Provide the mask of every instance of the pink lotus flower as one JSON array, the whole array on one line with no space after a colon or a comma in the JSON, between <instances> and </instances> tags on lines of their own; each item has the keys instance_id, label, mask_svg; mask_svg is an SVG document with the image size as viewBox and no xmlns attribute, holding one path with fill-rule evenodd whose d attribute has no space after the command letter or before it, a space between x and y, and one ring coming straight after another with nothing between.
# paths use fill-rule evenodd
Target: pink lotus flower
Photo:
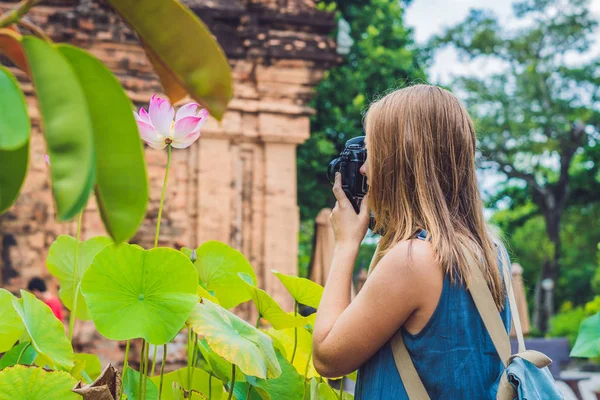
<instances>
[{"instance_id":1,"label":"pink lotus flower","mask_svg":"<svg viewBox=\"0 0 600 400\"><path fill-rule=\"evenodd\" d=\"M208 114L208 110L200 108L199 104L195 103L189 103L179 108L176 114L171 104L166 100L159 97L155 93L150 100L148 113L142 106L139 113L134 112L142 139L151 147L155 149L163 149L169 144L175 148L187 148L200 137L200 130L206 121Z\"/></svg>"}]
</instances>

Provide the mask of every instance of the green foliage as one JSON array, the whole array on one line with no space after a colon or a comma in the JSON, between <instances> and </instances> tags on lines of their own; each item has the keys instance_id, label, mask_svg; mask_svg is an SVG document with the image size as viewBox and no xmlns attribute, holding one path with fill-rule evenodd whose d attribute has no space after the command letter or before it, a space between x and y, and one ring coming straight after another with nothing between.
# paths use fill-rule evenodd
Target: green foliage
<instances>
[{"instance_id":1,"label":"green foliage","mask_svg":"<svg viewBox=\"0 0 600 400\"><path fill-rule=\"evenodd\" d=\"M256 287L250 276L244 273L239 273L240 278L244 281L248 290L252 297L252 300L259 314L259 318L263 318L271 324L276 329L280 329L303 326L308 322L301 316L285 313L278 304L268 293L261 289Z\"/></svg>"},{"instance_id":2,"label":"green foliage","mask_svg":"<svg viewBox=\"0 0 600 400\"><path fill-rule=\"evenodd\" d=\"M600 356L600 313L599 313L587 318L582 322L577 339L570 355L571 357L594 358Z\"/></svg>"},{"instance_id":3,"label":"green foliage","mask_svg":"<svg viewBox=\"0 0 600 400\"><path fill-rule=\"evenodd\" d=\"M145 216L148 199L148 185L143 150L134 117L131 112L132 106L131 102L112 73L96 58L84 51L69 45L58 45L58 49L67 60L74 71L84 94L92 126L95 152L96 172L96 198L101 216L108 233L118 243L129 239L134 235Z\"/></svg>"},{"instance_id":4,"label":"green foliage","mask_svg":"<svg viewBox=\"0 0 600 400\"><path fill-rule=\"evenodd\" d=\"M3 369L0 373L0 400L46 400L50 399L71 400L76 400L81 399L79 395L72 392L71 389L76 385L76 380L67 373L59 371L46 371L40 368L32 368L25 366L20 365Z\"/></svg>"},{"instance_id":5,"label":"green foliage","mask_svg":"<svg viewBox=\"0 0 600 400\"><path fill-rule=\"evenodd\" d=\"M38 38L25 36L21 41L28 59L32 79L38 99L51 164L50 168L53 186L53 193L59 219L64 221L72 218L84 208L93 186L95 175L95 162L92 123L86 105L86 98L77 77L69 63L56 47Z\"/></svg>"},{"instance_id":6,"label":"green foliage","mask_svg":"<svg viewBox=\"0 0 600 400\"><path fill-rule=\"evenodd\" d=\"M23 146L15 150L0 150L0 214L4 212L12 206L16 200L23 184L27 173L29 157L29 142Z\"/></svg>"},{"instance_id":7,"label":"green foliage","mask_svg":"<svg viewBox=\"0 0 600 400\"><path fill-rule=\"evenodd\" d=\"M145 338L150 344L159 345L170 342L181 329L197 301L197 276L192 264L183 254L173 249L159 248L144 250L138 246L126 244L117 246L113 244L106 247L96 255L90 267L83 277L81 288L94 323L100 333L112 340L127 340L137 338Z\"/></svg>"},{"instance_id":8,"label":"green foliage","mask_svg":"<svg viewBox=\"0 0 600 400\"><path fill-rule=\"evenodd\" d=\"M270 337L259 330L225 309L205 299L202 303L198 303L188 319L188 325L201 337L205 339L211 349L224 359L236 365L244 374L265 379L278 377L281 373L281 369L277 360Z\"/></svg>"},{"instance_id":9,"label":"green foliage","mask_svg":"<svg viewBox=\"0 0 600 400\"><path fill-rule=\"evenodd\" d=\"M13 301L15 298L11 293L4 289L0 289L0 352L5 352L13 347L16 341L20 338L23 333L24 329L23 323L20 316L14 308L13 305Z\"/></svg>"},{"instance_id":10,"label":"green foliage","mask_svg":"<svg viewBox=\"0 0 600 400\"><path fill-rule=\"evenodd\" d=\"M314 282L309 280L309 279L283 274L273 270L273 272L286 288L294 299L296 303L305 305L317 309L319 305L323 292L323 287Z\"/></svg>"},{"instance_id":11,"label":"green foliage","mask_svg":"<svg viewBox=\"0 0 600 400\"><path fill-rule=\"evenodd\" d=\"M140 378L140 373L132 368L128 367L126 373L124 374L125 378L123 382L123 393L127 395L127 399L139 399ZM145 385L146 395L148 400L158 400L159 396L158 390L155 384L152 380L145 380Z\"/></svg>"},{"instance_id":12,"label":"green foliage","mask_svg":"<svg viewBox=\"0 0 600 400\"><path fill-rule=\"evenodd\" d=\"M0 92L2 95L0 98L0 131L4 133L0 137L0 150L15 150L23 147L29 140L31 128L31 124L27 112L27 107L24 94L19 87L17 80L7 68L0 66Z\"/></svg>"},{"instance_id":13,"label":"green foliage","mask_svg":"<svg viewBox=\"0 0 600 400\"><path fill-rule=\"evenodd\" d=\"M11 349L4 354L0 360L0 370L4 369L4 368L19 364L25 365L29 365L33 364L38 354L35 349L30 342L23 342L11 348Z\"/></svg>"},{"instance_id":14,"label":"green foliage","mask_svg":"<svg viewBox=\"0 0 600 400\"><path fill-rule=\"evenodd\" d=\"M222 50L213 38L210 32L198 17L177 0L147 0L141 3L135 0L109 0L110 4L137 33L151 58L164 86L169 90L169 95L173 103L185 97L185 90L196 100L207 108L216 119L221 120L228 103L233 95L233 88L231 70ZM160 25L169 29L157 29L157 21L154 16L160 19ZM177 97L173 98L173 93L178 93Z\"/></svg>"},{"instance_id":15,"label":"green foliage","mask_svg":"<svg viewBox=\"0 0 600 400\"><path fill-rule=\"evenodd\" d=\"M209 387L209 374L204 370L197 368L194 369L193 377L191 385L188 380L189 372L187 367L184 367L164 375L162 395L161 398L164 400L177 400L173 393L172 387L174 383L179 383L184 390L193 390L201 393L208 397L210 391L212 394L212 399L218 400L225 399L226 394L220 381L216 379L213 379ZM158 387L160 378L158 375L150 379L156 387Z\"/></svg>"},{"instance_id":16,"label":"green foliage","mask_svg":"<svg viewBox=\"0 0 600 400\"><path fill-rule=\"evenodd\" d=\"M55 317L51 310L45 303L38 299L32 294L22 290L20 299L12 299L13 307L20 316L28 337L39 355L42 356L54 366L59 369L69 371L74 365L74 354L71 344L66 337L64 333L64 327L60 321Z\"/></svg>"},{"instance_id":17,"label":"green foliage","mask_svg":"<svg viewBox=\"0 0 600 400\"><path fill-rule=\"evenodd\" d=\"M247 301L251 298L243 281L239 278L238 273L246 273L251 277L254 284L256 284L256 277L253 268L243 255L238 251L224 243L216 241L207 241L194 251L185 247L180 251L193 261L197 271L200 283L206 290L213 291L222 306L228 309Z\"/></svg>"},{"instance_id":18,"label":"green foliage","mask_svg":"<svg viewBox=\"0 0 600 400\"><path fill-rule=\"evenodd\" d=\"M95 237L83 242L79 243L77 266L77 270L74 275L75 261L75 249L77 242L75 238L65 235L59 235L49 248L46 264L49 272L59 279L60 287L59 296L63 303L69 310L73 310L74 297L77 296L77 308L76 310L77 318L81 320L89 320L91 319L85 299L81 293L80 286L82 278L84 274L90 266L94 258L98 253L112 242L108 237Z\"/></svg>"},{"instance_id":19,"label":"green foliage","mask_svg":"<svg viewBox=\"0 0 600 400\"><path fill-rule=\"evenodd\" d=\"M548 332L548 336L553 337L567 337L571 346L574 345L581 323L589 314L586 313L583 307L573 307L571 303L567 301L562 307L559 313L556 314L550 321L550 328Z\"/></svg>"},{"instance_id":20,"label":"green foliage","mask_svg":"<svg viewBox=\"0 0 600 400\"><path fill-rule=\"evenodd\" d=\"M341 17L346 19L351 27L351 34L354 44L342 64L327 71L323 79L316 89L316 94L312 106L316 109L316 113L311 119L311 138L298 148L298 198L302 220L314 219L321 209L333 205L335 201L331 191L331 184L327 181L325 172L330 160L339 153L347 140L363 133L362 115L371 100L377 95L390 89L426 79L422 66L424 60L412 41L412 30L404 26L402 4L396 0L370 0L366 1L336 1Z\"/></svg>"}]
</instances>

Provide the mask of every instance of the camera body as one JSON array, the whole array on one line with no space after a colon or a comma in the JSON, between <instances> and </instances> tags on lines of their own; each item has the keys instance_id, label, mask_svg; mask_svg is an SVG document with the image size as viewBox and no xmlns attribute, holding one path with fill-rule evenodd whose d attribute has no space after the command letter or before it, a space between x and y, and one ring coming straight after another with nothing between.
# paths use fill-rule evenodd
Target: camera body
<instances>
[{"instance_id":1,"label":"camera body","mask_svg":"<svg viewBox=\"0 0 600 400\"><path fill-rule=\"evenodd\" d=\"M342 188L358 214L361 202L368 190L367 178L361 174L360 169L367 159L367 154L365 142L365 136L358 136L347 141L344 148L338 158L333 159L330 163L327 170L327 177L332 185L335 181L335 173L340 172L342 176Z\"/></svg>"}]
</instances>

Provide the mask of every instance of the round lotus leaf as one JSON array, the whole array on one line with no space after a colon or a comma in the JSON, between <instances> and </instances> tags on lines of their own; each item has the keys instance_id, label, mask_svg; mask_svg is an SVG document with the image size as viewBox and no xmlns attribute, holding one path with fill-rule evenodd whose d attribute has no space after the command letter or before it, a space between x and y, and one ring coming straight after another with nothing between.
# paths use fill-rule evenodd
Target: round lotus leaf
<instances>
[{"instance_id":1,"label":"round lotus leaf","mask_svg":"<svg viewBox=\"0 0 600 400\"><path fill-rule=\"evenodd\" d=\"M59 371L47 371L41 368L18 365L12 367L6 368L0 371L0 400L77 400L82 398L71 391L77 382L72 376L65 372Z\"/></svg>"},{"instance_id":2,"label":"round lotus leaf","mask_svg":"<svg viewBox=\"0 0 600 400\"><path fill-rule=\"evenodd\" d=\"M271 327L267 332L278 345L278 349L290 360L293 353L295 337L295 329L297 332L297 346L293 364L297 371L299 373L304 375L308 362L307 379L319 375L314 367L312 359L312 334L303 328L292 328L280 330L276 330ZM282 350L279 346L283 346Z\"/></svg>"},{"instance_id":3,"label":"round lotus leaf","mask_svg":"<svg viewBox=\"0 0 600 400\"><path fill-rule=\"evenodd\" d=\"M322 286L308 279L290 275L283 274L277 271L273 270L272 271L282 283L297 303L306 305L318 309L319 304L324 290Z\"/></svg>"},{"instance_id":4,"label":"round lotus leaf","mask_svg":"<svg viewBox=\"0 0 600 400\"><path fill-rule=\"evenodd\" d=\"M85 298L93 320L99 332L110 340L128 340L138 338L143 338L153 345L161 345L171 341L181 329L198 300L197 291L197 276L193 265L188 258L178 251L167 248L157 248L150 250L144 250L138 246L126 244L116 245L112 244L104 248L95 258L82 280L81 290Z\"/></svg>"},{"instance_id":5,"label":"round lotus leaf","mask_svg":"<svg viewBox=\"0 0 600 400\"><path fill-rule=\"evenodd\" d=\"M27 333L31 339L32 344L38 353L38 357L41 356L51 360L52 364L60 369L70 371L74 364L74 354L71 344L65 334L64 326L55 316L52 311L46 304L39 300L31 293L21 290L21 299L13 299L13 306L21 318Z\"/></svg>"},{"instance_id":6,"label":"round lotus leaf","mask_svg":"<svg viewBox=\"0 0 600 400\"><path fill-rule=\"evenodd\" d=\"M282 373L275 354L272 339L267 335L245 321L223 308L207 300L203 300L203 303L198 303L187 322L200 337L205 339L211 349L226 360L238 366L244 374L261 378L276 378Z\"/></svg>"},{"instance_id":7,"label":"round lotus leaf","mask_svg":"<svg viewBox=\"0 0 600 400\"><path fill-rule=\"evenodd\" d=\"M51 274L58 278L60 283L60 287L59 296L65 306L71 311L73 307L74 297L74 289L77 294L77 307L76 314L78 319L83 320L90 320L91 318L85 300L80 291L80 283L84 274L91 264L94 258L103 248L112 243L111 238L100 236L79 242L77 268L77 274L73 274L75 266L75 253L77 242L76 238L66 235L59 235L49 248L48 256L46 262L47 267Z\"/></svg>"},{"instance_id":8,"label":"round lotus leaf","mask_svg":"<svg viewBox=\"0 0 600 400\"><path fill-rule=\"evenodd\" d=\"M184 247L181 251L190 258L194 259L194 264L198 273L199 281L206 290L214 292L222 307L229 309L249 300L251 298L243 283L237 274L241 272L250 275L255 285L256 283L256 278L254 270L243 254L224 243L216 241L208 241L195 250L195 253L190 249Z\"/></svg>"},{"instance_id":9,"label":"round lotus leaf","mask_svg":"<svg viewBox=\"0 0 600 400\"><path fill-rule=\"evenodd\" d=\"M255 285L251 277L244 273L238 273L239 276L246 285L246 287L249 292L261 318L263 318L271 324L276 329L280 329L303 326L307 324L307 322L304 317L297 315L289 314L282 310L278 303L266 292Z\"/></svg>"},{"instance_id":10,"label":"round lotus leaf","mask_svg":"<svg viewBox=\"0 0 600 400\"><path fill-rule=\"evenodd\" d=\"M0 353L10 350L23 333L24 331L24 326L21 318L14 308L12 303L15 298L11 293L4 289L0 289Z\"/></svg>"}]
</instances>

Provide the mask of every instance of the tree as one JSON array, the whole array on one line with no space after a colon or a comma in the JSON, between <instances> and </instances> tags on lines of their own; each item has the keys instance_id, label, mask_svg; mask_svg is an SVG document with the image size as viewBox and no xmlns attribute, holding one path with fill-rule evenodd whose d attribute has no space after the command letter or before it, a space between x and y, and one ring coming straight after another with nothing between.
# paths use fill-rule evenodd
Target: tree
<instances>
[{"instance_id":1,"label":"tree","mask_svg":"<svg viewBox=\"0 0 600 400\"><path fill-rule=\"evenodd\" d=\"M475 118L480 136L481 165L506 175L510 187L516 183L524 187L537 213L542 215L551 255L542 265L538 283L546 279L556 282L559 276L563 250L561 240L561 221L569 203L582 203L600 200L600 182L598 175L598 144L600 140L600 59L587 60L584 55L590 48L597 24L589 12L586 0L525 0L514 3L513 8L516 19L529 23L524 27L512 29L501 27L495 15L481 10L473 10L464 22L450 28L431 45L452 44L461 55L469 60L492 60L503 67L502 72L483 77L472 76L457 78L454 87L460 91ZM547 311L538 319L538 328L544 333L549 316ZM544 296L537 296L536 312L543 310ZM550 299L554 299L554 290L549 290ZM572 66L573 59L577 59L577 67Z\"/></svg>"},{"instance_id":2,"label":"tree","mask_svg":"<svg viewBox=\"0 0 600 400\"><path fill-rule=\"evenodd\" d=\"M311 120L311 138L298 148L298 197L302 220L313 219L323 207L332 206L334 199L331 193L331 184L327 181L325 173L329 161L339 153L348 139L363 134L362 115L369 102L374 96L387 90L417 80L425 80L425 75L423 71L424 58L415 47L412 36L412 30L404 26L402 4L396 0L375 0L363 1L337 1L338 15L349 22L354 44L342 64L328 71L318 87L312 105L317 112Z\"/></svg>"}]
</instances>

